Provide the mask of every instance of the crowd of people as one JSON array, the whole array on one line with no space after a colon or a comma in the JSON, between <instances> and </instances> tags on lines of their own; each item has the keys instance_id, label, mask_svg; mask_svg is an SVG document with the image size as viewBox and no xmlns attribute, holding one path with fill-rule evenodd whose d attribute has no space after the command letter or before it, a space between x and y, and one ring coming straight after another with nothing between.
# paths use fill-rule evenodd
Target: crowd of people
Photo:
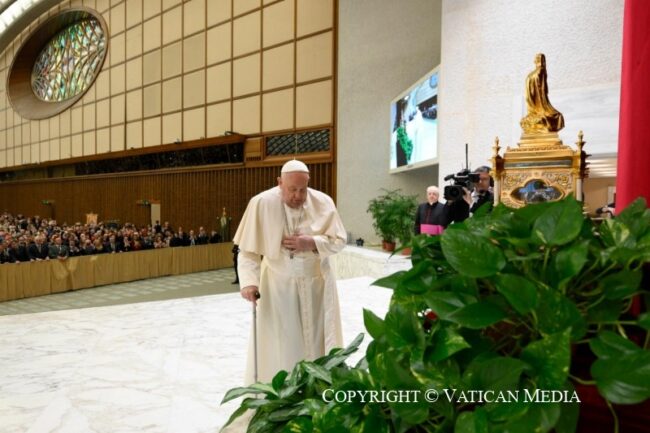
<instances>
[{"instance_id":1,"label":"crowd of people","mask_svg":"<svg viewBox=\"0 0 650 433\"><path fill-rule=\"evenodd\" d=\"M222 242L222 235L214 230L209 233L201 226L196 233L193 229L186 233L180 225L175 231L167 221L161 225L157 220L155 225L139 227L131 223L121 225L100 223L83 224L79 222L71 225L64 223L59 225L56 220L38 217L28 217L3 213L0 217L0 264L25 262L56 259L63 260L68 257L109 253L118 253L151 249L198 245Z\"/></svg>"}]
</instances>

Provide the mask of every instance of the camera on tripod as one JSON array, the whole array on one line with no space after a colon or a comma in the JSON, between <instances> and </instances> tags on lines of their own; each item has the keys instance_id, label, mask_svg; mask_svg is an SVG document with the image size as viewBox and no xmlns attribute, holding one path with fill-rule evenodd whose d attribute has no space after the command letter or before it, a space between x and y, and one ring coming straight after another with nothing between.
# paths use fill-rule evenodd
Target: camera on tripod
<instances>
[{"instance_id":1,"label":"camera on tripod","mask_svg":"<svg viewBox=\"0 0 650 433\"><path fill-rule=\"evenodd\" d=\"M453 180L454 184L445 186L443 195L445 200L456 200L462 198L465 193L463 187L470 191L473 189L475 183L479 182L481 174L472 172L468 169L465 169L457 173L448 175L444 177L445 181Z\"/></svg>"}]
</instances>

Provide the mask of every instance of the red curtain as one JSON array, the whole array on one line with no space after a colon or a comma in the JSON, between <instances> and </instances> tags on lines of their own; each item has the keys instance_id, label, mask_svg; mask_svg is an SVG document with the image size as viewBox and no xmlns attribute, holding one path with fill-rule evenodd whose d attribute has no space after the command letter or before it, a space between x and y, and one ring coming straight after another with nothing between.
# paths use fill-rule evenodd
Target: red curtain
<instances>
[{"instance_id":1,"label":"red curtain","mask_svg":"<svg viewBox=\"0 0 650 433\"><path fill-rule=\"evenodd\" d=\"M650 0L626 0L624 14L622 67L618 157L616 192L616 210L619 212L638 197L643 196L650 205Z\"/></svg>"}]
</instances>

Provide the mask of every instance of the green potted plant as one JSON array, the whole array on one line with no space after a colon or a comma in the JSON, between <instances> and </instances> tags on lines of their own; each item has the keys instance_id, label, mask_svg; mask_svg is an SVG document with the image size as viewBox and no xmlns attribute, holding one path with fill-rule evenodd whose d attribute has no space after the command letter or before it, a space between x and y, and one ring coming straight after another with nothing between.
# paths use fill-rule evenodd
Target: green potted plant
<instances>
[{"instance_id":1,"label":"green potted plant","mask_svg":"<svg viewBox=\"0 0 650 433\"><path fill-rule=\"evenodd\" d=\"M577 401L584 400L586 386L602 397L610 417L596 426L597 431L619 431L619 422L631 422L629 418L616 418L616 411L628 404L650 404L650 313L631 314L632 304L649 295L647 267L650 262L650 211L640 199L615 218L598 225L583 217L581 204L570 198L559 202L538 204L515 210L498 205L490 215L481 212L463 223L450 226L441 236L418 236L412 240L412 269L394 274L374 283L395 290L384 319L364 310L365 328L373 338L362 361L353 368L343 362L358 342L313 362L300 362L291 373L279 372L271 384L231 390L224 400L251 393L260 394L244 399L240 410L257 409L248 431L335 432L547 432L566 433L576 431L578 422L596 414ZM397 391L408 391L412 399L364 398L373 392L378 396ZM329 388L354 397L337 401L328 394ZM648 409L637 409L632 415L647 417Z\"/></svg>"},{"instance_id":2,"label":"green potted plant","mask_svg":"<svg viewBox=\"0 0 650 433\"><path fill-rule=\"evenodd\" d=\"M370 200L367 211L373 216L373 227L377 235L382 238L383 244L383 248L388 251L393 251L395 247L395 241L399 240L402 246L407 245L413 234L414 215L417 208L417 200L415 195L402 195L399 190L384 190L383 194Z\"/></svg>"}]
</instances>

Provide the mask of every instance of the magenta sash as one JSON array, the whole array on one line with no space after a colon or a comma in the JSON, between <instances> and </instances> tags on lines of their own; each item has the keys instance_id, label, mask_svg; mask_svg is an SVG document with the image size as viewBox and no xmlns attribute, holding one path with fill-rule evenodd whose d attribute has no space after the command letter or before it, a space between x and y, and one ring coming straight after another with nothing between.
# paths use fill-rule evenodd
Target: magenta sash
<instances>
[{"instance_id":1,"label":"magenta sash","mask_svg":"<svg viewBox=\"0 0 650 433\"><path fill-rule=\"evenodd\" d=\"M444 231L444 227L440 225L425 224L421 224L420 227L420 232L423 234L435 235L439 235Z\"/></svg>"}]
</instances>

